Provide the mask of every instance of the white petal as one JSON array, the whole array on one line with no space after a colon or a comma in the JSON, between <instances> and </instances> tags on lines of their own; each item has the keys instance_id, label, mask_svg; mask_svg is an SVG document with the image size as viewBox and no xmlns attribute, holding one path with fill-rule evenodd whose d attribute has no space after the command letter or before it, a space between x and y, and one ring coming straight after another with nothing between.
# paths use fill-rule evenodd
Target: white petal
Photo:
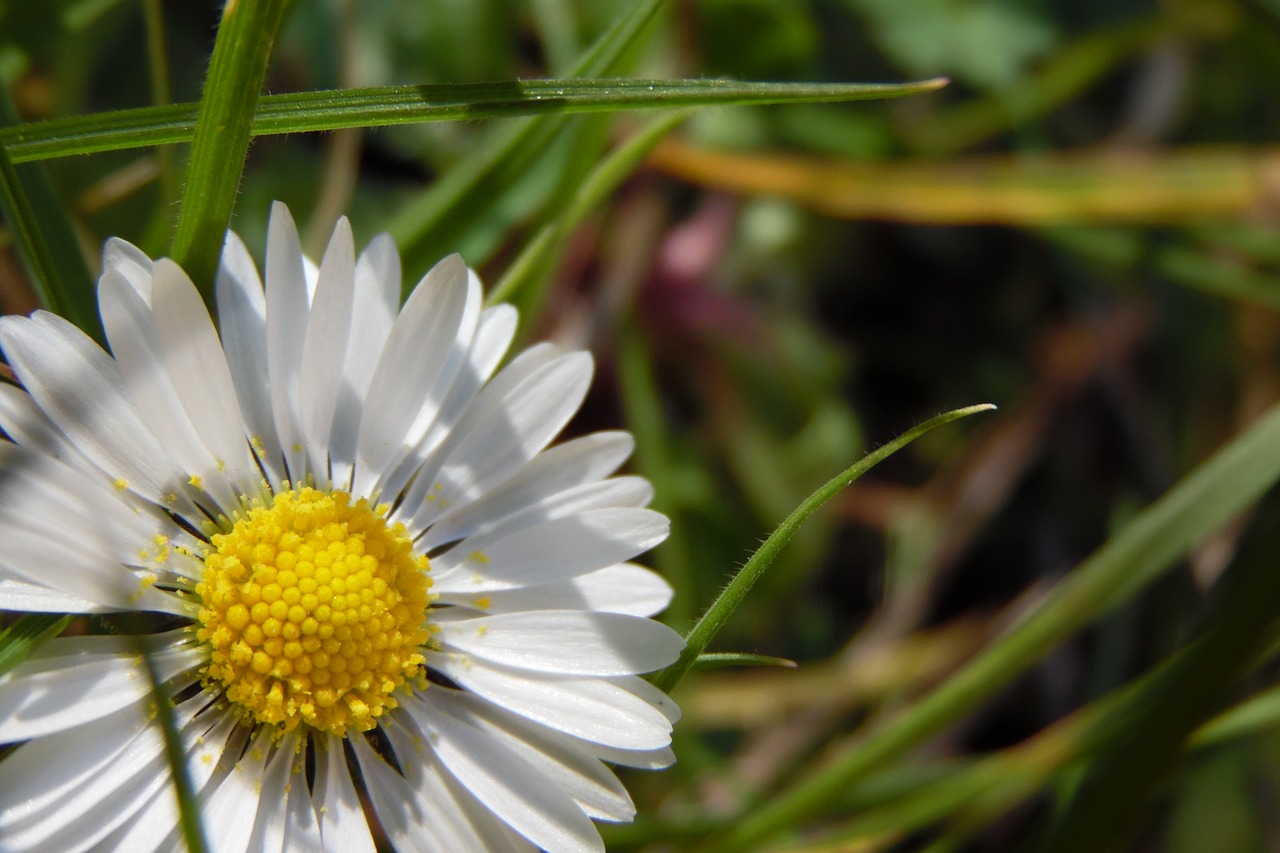
<instances>
[{"instance_id":1,"label":"white petal","mask_svg":"<svg viewBox=\"0 0 1280 853\"><path fill-rule=\"evenodd\" d=\"M567 580L486 593L483 597L472 595L440 594L439 603L467 606L493 613L533 610L570 609L625 613L637 616L651 616L665 609L672 599L673 589L663 578L647 568L632 564L620 564Z\"/></svg>"},{"instance_id":2,"label":"white petal","mask_svg":"<svg viewBox=\"0 0 1280 853\"><path fill-rule=\"evenodd\" d=\"M151 297L153 263L146 253L132 244L116 237L110 237L105 241L102 256L102 268L104 272L114 270L120 274L143 300L149 302Z\"/></svg>"},{"instance_id":3,"label":"white petal","mask_svg":"<svg viewBox=\"0 0 1280 853\"><path fill-rule=\"evenodd\" d=\"M351 319L351 328L341 375L341 385L329 445L334 484L349 487L354 464L359 425L371 377L389 336L399 309L401 267L398 253L389 234L380 234L370 242L356 264L354 283L355 294Z\"/></svg>"},{"instance_id":4,"label":"white petal","mask_svg":"<svg viewBox=\"0 0 1280 853\"><path fill-rule=\"evenodd\" d=\"M355 788L343 749L343 739L332 735L316 737L316 786L314 799L320 806L319 816L322 845L325 853L374 853L375 846Z\"/></svg>"},{"instance_id":5,"label":"white petal","mask_svg":"<svg viewBox=\"0 0 1280 853\"><path fill-rule=\"evenodd\" d=\"M267 350L273 415L281 446L291 478L300 481L305 473L303 435L300 422L298 390L310 310L302 255L296 227L286 206L276 201L272 207L268 229L266 275Z\"/></svg>"},{"instance_id":6,"label":"white petal","mask_svg":"<svg viewBox=\"0 0 1280 853\"><path fill-rule=\"evenodd\" d=\"M228 232L216 283L220 333L229 367L235 384L243 418L264 466L276 486L283 478L282 456L274 420L268 364L265 297L258 272L243 242L232 232Z\"/></svg>"},{"instance_id":7,"label":"white petal","mask_svg":"<svg viewBox=\"0 0 1280 853\"><path fill-rule=\"evenodd\" d=\"M208 484L221 507L226 511L235 498L230 484L219 470L213 455L202 439L189 413L181 404L181 397L169 371L168 354L164 349L151 304L115 269L107 269L98 284L99 305L104 327L120 373L129 395L151 432L183 471L201 476Z\"/></svg>"},{"instance_id":8,"label":"white petal","mask_svg":"<svg viewBox=\"0 0 1280 853\"><path fill-rule=\"evenodd\" d=\"M216 784L208 794L201 811L203 826L216 828L205 833L211 851L218 853L245 853L249 848L259 810L264 806L259 797L265 786L266 764L273 752L269 732L264 729L251 742L248 749L229 773Z\"/></svg>"},{"instance_id":9,"label":"white petal","mask_svg":"<svg viewBox=\"0 0 1280 853\"><path fill-rule=\"evenodd\" d=\"M603 676L641 673L656 670L674 661L685 644L680 636L666 626L652 620L623 614L561 610L507 613L443 623L437 636L447 650L456 650L503 665L538 672Z\"/></svg>"},{"instance_id":10,"label":"white petal","mask_svg":"<svg viewBox=\"0 0 1280 853\"><path fill-rule=\"evenodd\" d=\"M671 723L660 711L622 688L603 679L566 678L518 672L488 665L459 656L430 651L427 660L432 669L496 704L555 729L590 742L627 750L647 750L660 749L670 745Z\"/></svg>"},{"instance_id":11,"label":"white petal","mask_svg":"<svg viewBox=\"0 0 1280 853\"><path fill-rule=\"evenodd\" d=\"M328 446L340 390L342 369L352 323L355 265L353 238L349 221L342 216L337 223L322 262L304 344L299 385L300 424L306 444L310 470L319 476L329 473Z\"/></svg>"},{"instance_id":12,"label":"white petal","mask_svg":"<svg viewBox=\"0 0 1280 853\"><path fill-rule=\"evenodd\" d=\"M605 508L554 519L510 532L499 530L463 541L433 562L433 573L438 591L468 594L562 580L622 562L644 552L665 539L669 529L667 517L650 510L635 508Z\"/></svg>"},{"instance_id":13,"label":"white petal","mask_svg":"<svg viewBox=\"0 0 1280 853\"><path fill-rule=\"evenodd\" d=\"M471 694L443 688L430 690L405 704L406 710L418 720L420 727L428 726L430 717L440 712L465 720L478 729L499 740L547 778L550 783L569 796L592 818L617 821L629 821L635 816L635 809L624 787L600 761L575 740L477 698Z\"/></svg>"},{"instance_id":14,"label":"white petal","mask_svg":"<svg viewBox=\"0 0 1280 853\"><path fill-rule=\"evenodd\" d=\"M137 638L113 637L55 638L0 679L0 743L10 743L59 732L105 716L147 698L151 689L144 665L130 644ZM199 648L169 645L184 632L156 636L152 660L161 684L201 666L206 656Z\"/></svg>"},{"instance_id":15,"label":"white petal","mask_svg":"<svg viewBox=\"0 0 1280 853\"><path fill-rule=\"evenodd\" d=\"M414 718L442 763L467 789L507 824L538 846L550 850L604 850L603 845L594 826L578 806L561 791L549 784L546 777L504 744L480 731L463 719L438 713L418 715Z\"/></svg>"},{"instance_id":16,"label":"white petal","mask_svg":"<svg viewBox=\"0 0 1280 853\"><path fill-rule=\"evenodd\" d=\"M11 385L0 383L0 429L15 443L41 452L90 471L98 472L42 412L26 392Z\"/></svg>"},{"instance_id":17,"label":"white petal","mask_svg":"<svg viewBox=\"0 0 1280 853\"><path fill-rule=\"evenodd\" d=\"M475 395L463 395L461 408L454 413L450 423L441 418L396 473L401 478L392 483L384 481L384 489L389 493L396 493L411 475L417 479L407 491L404 499L405 513L412 515L421 509L429 490L434 490L437 473L463 439L463 432L500 415L504 399L522 382L556 358L558 350L550 343L541 343L530 347L518 354ZM416 534L420 525L410 517L410 530Z\"/></svg>"},{"instance_id":18,"label":"white petal","mask_svg":"<svg viewBox=\"0 0 1280 853\"><path fill-rule=\"evenodd\" d=\"M16 784L10 793L0 781L0 834L6 841L5 849L85 850L144 808L163 787L172 787L162 731L140 705L70 731L24 744L5 760L5 777ZM190 759L198 740L211 726L209 718L191 719L198 703L188 701L176 709L175 722ZM16 800L5 804L12 792Z\"/></svg>"},{"instance_id":19,"label":"white petal","mask_svg":"<svg viewBox=\"0 0 1280 853\"><path fill-rule=\"evenodd\" d=\"M234 715L208 711L194 721L192 732L196 737L188 739L184 732L186 766L192 790L200 804L206 799L204 793L215 779L219 780L228 774L233 759L244 747L244 729L237 726ZM157 774L162 784L141 809L101 845L101 849L137 852L158 850L169 851L181 848L178 806L173 784L167 773ZM202 816L202 826L208 836L209 822Z\"/></svg>"},{"instance_id":20,"label":"white petal","mask_svg":"<svg viewBox=\"0 0 1280 853\"><path fill-rule=\"evenodd\" d=\"M246 492L261 478L248 453L247 437L233 380L218 336L198 291L178 265L167 259L162 259L155 264L152 299L162 357L184 408L201 439L214 457L216 469L224 472Z\"/></svg>"},{"instance_id":21,"label":"white petal","mask_svg":"<svg viewBox=\"0 0 1280 853\"><path fill-rule=\"evenodd\" d=\"M88 601L81 598L24 581L0 577L0 610L32 612L71 613L97 613L110 612L114 608Z\"/></svg>"},{"instance_id":22,"label":"white petal","mask_svg":"<svg viewBox=\"0 0 1280 853\"><path fill-rule=\"evenodd\" d=\"M262 781L257 800L257 815L247 848L256 853L283 853L288 826L290 789L292 783L303 789L307 783L303 774L305 757L301 750L300 735L295 731L284 736L272 748L272 753L262 774ZM314 812L309 817L313 824L316 818ZM305 823L298 828L304 831Z\"/></svg>"},{"instance_id":23,"label":"white petal","mask_svg":"<svg viewBox=\"0 0 1280 853\"><path fill-rule=\"evenodd\" d=\"M589 385L593 369L591 357L586 352L574 352L556 359L535 372L505 395L491 411L479 405L468 411L455 428L442 464L434 475L431 494L436 500L424 507L409 526L411 532L421 529L443 509L470 501L512 476L551 441L579 408Z\"/></svg>"},{"instance_id":24,"label":"white petal","mask_svg":"<svg viewBox=\"0 0 1280 853\"><path fill-rule=\"evenodd\" d=\"M116 363L71 323L46 312L36 312L30 319L11 316L0 318L0 343L20 381L47 416L111 480L123 477L133 490L159 504L181 478L156 445L156 441L127 396Z\"/></svg>"},{"instance_id":25,"label":"white petal","mask_svg":"<svg viewBox=\"0 0 1280 853\"><path fill-rule=\"evenodd\" d=\"M359 430L355 492L365 495L376 486L378 476L389 469L405 451L410 429L425 409L436 410L454 376L444 374L448 354L453 348L469 309L478 321L478 296L468 287L467 270L460 257L455 254L438 263L417 286L395 322L371 380Z\"/></svg>"},{"instance_id":26,"label":"white petal","mask_svg":"<svg viewBox=\"0 0 1280 853\"><path fill-rule=\"evenodd\" d=\"M166 533L173 525L160 524L146 515L135 514L103 483L48 457L14 445L0 444L0 470L8 473L0 482L0 540L6 544L0 552L0 575L118 610L157 608L173 612L172 598L150 587L144 572L137 572L126 566L147 564L140 560L139 549L151 547L157 534Z\"/></svg>"},{"instance_id":27,"label":"white petal","mask_svg":"<svg viewBox=\"0 0 1280 853\"><path fill-rule=\"evenodd\" d=\"M464 810L441 780L432 756L425 754L416 762L412 770L416 784L412 784L393 769L375 753L362 736L351 740L369 796L380 824L397 851L457 851L485 849L476 830L466 818Z\"/></svg>"},{"instance_id":28,"label":"white petal","mask_svg":"<svg viewBox=\"0 0 1280 853\"><path fill-rule=\"evenodd\" d=\"M432 425L423 438L402 460L392 472L384 474L380 482L383 493L389 495L399 494L410 480L419 473L424 461L446 440L456 423L501 361L514 336L516 321L516 311L508 305L498 305L483 312L465 361L449 389ZM421 503L421 497L417 497L415 506Z\"/></svg>"},{"instance_id":29,"label":"white petal","mask_svg":"<svg viewBox=\"0 0 1280 853\"><path fill-rule=\"evenodd\" d=\"M627 432L596 432L542 451L518 473L500 486L474 501L462 504L445 512L426 532L421 541L422 547L428 550L489 528L500 520L570 488L605 478L615 471L632 452L634 441Z\"/></svg>"},{"instance_id":30,"label":"white petal","mask_svg":"<svg viewBox=\"0 0 1280 853\"><path fill-rule=\"evenodd\" d=\"M669 746L653 750L627 750L597 745L589 745L589 749L600 759L614 765L651 770L663 769L669 767L675 763L676 759L674 752Z\"/></svg>"}]
</instances>

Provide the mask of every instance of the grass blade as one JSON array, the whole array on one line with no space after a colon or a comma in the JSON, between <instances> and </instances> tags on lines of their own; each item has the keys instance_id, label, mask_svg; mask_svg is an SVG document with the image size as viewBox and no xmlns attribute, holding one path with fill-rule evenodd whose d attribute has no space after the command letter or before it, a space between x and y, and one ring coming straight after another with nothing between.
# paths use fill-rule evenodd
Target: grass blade
<instances>
[{"instance_id":1,"label":"grass blade","mask_svg":"<svg viewBox=\"0 0 1280 853\"><path fill-rule=\"evenodd\" d=\"M33 652L46 642L59 635L72 622L72 616L40 613L25 613L20 616L7 628L0 632L0 677L28 658Z\"/></svg>"},{"instance_id":2,"label":"grass blade","mask_svg":"<svg viewBox=\"0 0 1280 853\"><path fill-rule=\"evenodd\" d=\"M172 248L172 257L185 269L207 300L211 302L214 277L233 208L250 140L253 116L276 36L292 0L230 0L224 7L194 131L193 144L178 222Z\"/></svg>"},{"instance_id":3,"label":"grass blade","mask_svg":"<svg viewBox=\"0 0 1280 853\"><path fill-rule=\"evenodd\" d=\"M890 84L821 84L707 80L574 79L570 80L533 80L453 85L414 85L318 91L262 96L253 111L248 133L254 136L419 123L533 116L544 121L572 114L650 109L672 109L711 106L863 101L902 97L938 90L946 81L939 79ZM38 122L0 130L0 144L7 146L14 163L191 141L197 126L199 105L186 103L115 111ZM523 125L517 132L523 140L535 133Z\"/></svg>"},{"instance_id":4,"label":"grass blade","mask_svg":"<svg viewBox=\"0 0 1280 853\"><path fill-rule=\"evenodd\" d=\"M714 848L721 850L749 850L774 833L808 819L868 775L950 725L1037 662L1082 627L1119 606L1165 572L1193 546L1250 507L1280 476L1280 405L1187 476L1066 577L1037 609L952 677L863 743L861 748L809 777L744 817Z\"/></svg>"},{"instance_id":5,"label":"grass blade","mask_svg":"<svg viewBox=\"0 0 1280 853\"><path fill-rule=\"evenodd\" d=\"M776 529L743 566L698 621L686 638L686 646L677 661L655 675L652 681L661 690L670 691L703 653L707 646L799 528L815 511L841 491L884 460L928 432L953 421L996 408L990 404L981 404L947 412L915 427L869 454L830 480L804 500Z\"/></svg>"}]
</instances>

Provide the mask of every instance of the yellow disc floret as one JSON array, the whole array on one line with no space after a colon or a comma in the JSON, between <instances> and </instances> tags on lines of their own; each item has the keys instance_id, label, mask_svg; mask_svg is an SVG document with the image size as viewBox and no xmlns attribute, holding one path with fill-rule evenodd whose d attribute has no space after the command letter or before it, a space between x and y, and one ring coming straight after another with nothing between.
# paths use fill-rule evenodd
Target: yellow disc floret
<instances>
[{"instance_id":1,"label":"yellow disc floret","mask_svg":"<svg viewBox=\"0 0 1280 853\"><path fill-rule=\"evenodd\" d=\"M249 508L228 531L213 535L204 560L206 570L196 590L203 601L198 613L197 638L212 647L205 683L221 690L251 720L289 731L301 724L339 735L375 727L378 716L397 705L395 692L420 673L424 658L420 650L429 633L426 618L430 597L427 558L415 555L402 525L386 523L385 508L371 508L365 499L353 503L347 493L300 488L276 494L270 503Z\"/></svg>"}]
</instances>

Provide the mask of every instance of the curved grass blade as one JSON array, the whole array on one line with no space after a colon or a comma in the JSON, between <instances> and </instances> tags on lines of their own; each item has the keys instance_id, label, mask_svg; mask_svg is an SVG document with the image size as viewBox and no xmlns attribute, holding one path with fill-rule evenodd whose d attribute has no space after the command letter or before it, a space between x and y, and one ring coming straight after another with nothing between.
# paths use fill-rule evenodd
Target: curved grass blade
<instances>
[{"instance_id":1,"label":"curved grass blade","mask_svg":"<svg viewBox=\"0 0 1280 853\"><path fill-rule=\"evenodd\" d=\"M925 434L943 425L981 412L993 410L995 405L981 404L947 412L915 427L869 454L833 478L805 499L776 529L743 566L698 621L686 638L686 646L677 661L655 675L652 680L655 685L668 693L703 653L706 647L799 528L816 510L879 463Z\"/></svg>"},{"instance_id":2,"label":"curved grass blade","mask_svg":"<svg viewBox=\"0 0 1280 853\"><path fill-rule=\"evenodd\" d=\"M249 145L253 117L274 42L292 0L232 0L225 4L195 125L191 154L171 257L185 269L205 297L211 303L213 282Z\"/></svg>"},{"instance_id":3,"label":"curved grass blade","mask_svg":"<svg viewBox=\"0 0 1280 853\"><path fill-rule=\"evenodd\" d=\"M1038 661L1076 631L1127 601L1174 565L1193 546L1249 507L1280 478L1280 406L1274 407L1246 431L1189 474L1060 582L1041 605L952 677L863 742L857 750L818 771L746 815L712 847L718 850L756 849L763 839L812 817L868 775L949 726Z\"/></svg>"},{"instance_id":4,"label":"curved grass blade","mask_svg":"<svg viewBox=\"0 0 1280 853\"><path fill-rule=\"evenodd\" d=\"M319 91L261 96L248 129L252 136L445 121L575 114L579 113L737 105L857 101L895 98L935 91L946 83L940 79L890 84L828 84L749 82L722 80L640 80L630 79L534 80L454 85L412 85ZM33 123L0 131L0 144L7 146L14 163L191 141L197 125L198 105L186 103L124 110Z\"/></svg>"}]
</instances>

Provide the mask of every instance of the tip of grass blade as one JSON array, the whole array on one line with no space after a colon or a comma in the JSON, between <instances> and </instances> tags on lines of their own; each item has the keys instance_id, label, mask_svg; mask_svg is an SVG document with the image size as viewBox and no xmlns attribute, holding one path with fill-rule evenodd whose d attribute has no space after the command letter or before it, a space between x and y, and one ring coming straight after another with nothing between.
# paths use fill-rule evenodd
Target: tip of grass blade
<instances>
[{"instance_id":1,"label":"tip of grass blade","mask_svg":"<svg viewBox=\"0 0 1280 853\"><path fill-rule=\"evenodd\" d=\"M750 590L773 562L795 532L815 511L882 461L929 432L948 423L997 408L993 403L984 403L945 412L905 432L867 455L834 477L806 498L774 531L746 562L712 604L703 614L686 637L686 647L675 662L652 676L651 682L661 690L670 691L699 658L709 643L724 625Z\"/></svg>"}]
</instances>

